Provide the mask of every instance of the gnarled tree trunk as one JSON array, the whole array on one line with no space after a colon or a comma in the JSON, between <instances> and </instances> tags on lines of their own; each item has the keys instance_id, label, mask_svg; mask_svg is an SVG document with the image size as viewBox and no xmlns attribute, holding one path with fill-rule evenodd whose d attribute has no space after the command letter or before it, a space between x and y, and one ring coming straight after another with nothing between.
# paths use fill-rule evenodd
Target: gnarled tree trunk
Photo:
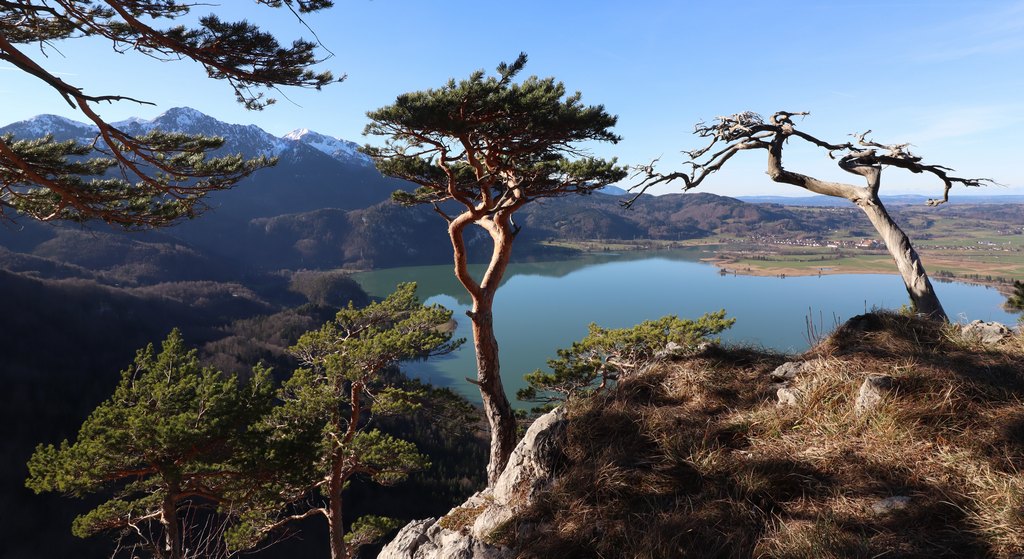
<instances>
[{"instance_id":1,"label":"gnarled tree trunk","mask_svg":"<svg viewBox=\"0 0 1024 559\"><path fill-rule=\"evenodd\" d=\"M784 169L782 162L782 146L788 136L781 134L775 137L768 147L768 175L777 182L795 185L815 193L848 199L859 207L867 216L885 243L896 264L916 312L922 313L936 320L947 321L947 316L928 278L920 258L912 246L908 237L887 212L878 194L880 186L881 170L880 165L865 165L854 162L840 165L845 171L864 177L868 184L863 187L837 182L825 181Z\"/></svg>"},{"instance_id":2,"label":"gnarled tree trunk","mask_svg":"<svg viewBox=\"0 0 1024 559\"><path fill-rule=\"evenodd\" d=\"M472 298L472 309L467 313L471 320L477 367L477 383L480 390L484 410L491 432L489 460L487 470L489 484L494 483L505 468L516 441L515 415L504 390L500 374L499 349L494 331L493 316L493 301L511 255L513 232L508 216L501 214L492 218L478 219L467 212L453 221L448 228L454 251L455 274ZM482 280L478 283L469 274L463 233L466 226L474 222L484 228L490 235L493 245L491 258Z\"/></svg>"},{"instance_id":3,"label":"gnarled tree trunk","mask_svg":"<svg viewBox=\"0 0 1024 559\"><path fill-rule=\"evenodd\" d=\"M805 112L778 111L767 120L757 113L747 111L717 118L713 124L699 123L695 128L695 134L709 140L704 146L684 152L689 158L689 170L664 174L656 171L653 163L636 168L645 178L629 190L638 190L626 204L630 205L650 188L658 184L681 180L685 191L697 187L709 176L717 172L739 151L764 149L768 152L767 173L773 181L794 185L814 193L848 199L863 210L885 243L897 266L915 310L935 320L949 320L908 237L888 214L878 195L882 169L893 167L930 175L942 181L944 188L943 199L928 200L928 205L938 205L947 202L950 189L955 185L978 186L994 182L989 179L951 176L949 167L923 163L922 158L908 151L910 144L881 144L866 137L871 131L853 135L857 142L831 143L797 129L792 117L809 115ZM863 177L866 181L866 187L824 180L786 170L782 163L783 146L791 139L799 139L826 151L829 157L844 171Z\"/></svg>"},{"instance_id":4,"label":"gnarled tree trunk","mask_svg":"<svg viewBox=\"0 0 1024 559\"><path fill-rule=\"evenodd\" d=\"M890 216L880 201L858 200L857 204L864 212L882 238L900 273L915 311L935 319L946 321L948 318L932 286L921 261L909 238Z\"/></svg>"}]
</instances>

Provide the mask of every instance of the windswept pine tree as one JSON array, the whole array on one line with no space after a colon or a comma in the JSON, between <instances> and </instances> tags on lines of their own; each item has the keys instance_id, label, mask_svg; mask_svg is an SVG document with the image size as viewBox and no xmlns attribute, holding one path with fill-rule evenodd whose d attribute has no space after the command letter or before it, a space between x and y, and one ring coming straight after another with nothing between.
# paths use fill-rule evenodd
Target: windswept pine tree
<instances>
[{"instance_id":1,"label":"windswept pine tree","mask_svg":"<svg viewBox=\"0 0 1024 559\"><path fill-rule=\"evenodd\" d=\"M504 468L515 444L515 416L503 388L492 313L494 299L511 257L514 238L519 231L513 215L531 201L575 194L586 194L623 178L626 172L612 161L583 156L582 141L617 142L620 138L609 130L617 121L600 106L583 105L580 92L567 95L565 86L551 78L530 77L517 84L514 80L526 64L526 54L521 54L514 63L498 65L497 76L486 76L482 70L461 81L451 80L441 88L403 94L392 105L367 113L371 121L364 133L387 138L383 147L365 147L383 174L407 180L419 186L414 192L395 192L394 199L404 205L430 205L445 222L453 249L455 275L472 298L471 318L477 363L477 381L492 434L488 479L493 483ZM484 229L492 241L491 257L481 278L475 278L469 273L465 236L467 228L474 225Z\"/></svg>"},{"instance_id":2,"label":"windswept pine tree","mask_svg":"<svg viewBox=\"0 0 1024 559\"><path fill-rule=\"evenodd\" d=\"M268 371L257 368L246 382L213 369L201 367L195 350L187 350L177 329L164 341L158 354L151 344L138 352L133 365L124 371L113 395L97 407L83 423L74 442L64 441L59 445L39 445L29 461L27 487L37 492L58 492L73 497L101 496L107 499L91 511L75 519L72 530L79 538L107 532L118 537L118 547L135 557L140 551L159 558L214 557L223 552L224 517L217 515L248 484L239 472L240 460L255 445L248 428L272 406L273 390Z\"/></svg>"},{"instance_id":3,"label":"windswept pine tree","mask_svg":"<svg viewBox=\"0 0 1024 559\"><path fill-rule=\"evenodd\" d=\"M116 53L134 51L162 62L186 59L202 64L210 78L226 81L245 108L258 110L274 102L264 91L282 86L319 88L337 80L328 72L315 72L309 68L318 62L315 43L299 40L283 47L274 36L245 21L225 22L214 14L196 18L192 11L202 4L172 0L127 1L123 0L81 1L14 0L0 3L0 60L42 81L99 128L94 142L58 141L51 136L19 139L10 135L0 136L0 218L23 214L39 220L102 221L131 228L167 225L202 210L200 199L209 192L229 188L251 173L274 162L266 157L245 160L239 155L207 156L224 143L221 138L157 131L134 137L106 121L94 108L97 104L124 101L153 104L114 93L92 94L47 69L42 55L60 43L88 37L108 40ZM256 4L289 10L297 15L331 7L331 0L257 0ZM162 23L177 20L195 22L162 28Z\"/></svg>"}]
</instances>

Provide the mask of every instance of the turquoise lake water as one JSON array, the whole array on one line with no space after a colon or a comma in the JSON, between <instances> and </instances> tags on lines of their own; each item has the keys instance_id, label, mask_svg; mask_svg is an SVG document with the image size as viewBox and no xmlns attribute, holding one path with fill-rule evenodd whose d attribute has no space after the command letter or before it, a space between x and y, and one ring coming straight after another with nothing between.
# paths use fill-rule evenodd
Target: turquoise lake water
<instances>
[{"instance_id":1,"label":"turquoise lake water","mask_svg":"<svg viewBox=\"0 0 1024 559\"><path fill-rule=\"evenodd\" d=\"M723 308L738 321L722 336L724 341L757 345L789 352L800 352L808 348L808 319L812 317L816 330L825 332L849 318L875 308L897 308L908 302L904 286L898 275L830 275L786 278L722 275L716 267L699 261L712 254L701 249L593 255L572 260L511 265L495 300L494 315L504 385L512 403L517 389L523 386L522 375L545 366L546 360L555 356L555 350L583 337L591 321L608 328L622 328L670 314L690 319ZM469 298L455 279L450 265L382 269L353 276L371 295L386 296L400 282L417 281L420 299L452 309L459 326L455 336L468 338L466 345L454 354L433 360L402 365L408 373L439 386L448 386L475 401L479 401L478 390L464 379L476 377L468 316ZM992 288L968 284L936 282L935 288L951 320L964 321L979 319L1014 324L1017 318L1001 309L1005 297Z\"/></svg>"}]
</instances>

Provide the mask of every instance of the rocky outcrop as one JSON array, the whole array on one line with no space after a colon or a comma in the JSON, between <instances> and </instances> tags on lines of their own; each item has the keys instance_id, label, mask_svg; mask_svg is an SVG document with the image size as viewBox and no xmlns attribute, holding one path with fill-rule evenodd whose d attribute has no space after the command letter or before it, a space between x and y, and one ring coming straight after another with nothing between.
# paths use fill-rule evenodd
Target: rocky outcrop
<instances>
[{"instance_id":1,"label":"rocky outcrop","mask_svg":"<svg viewBox=\"0 0 1024 559\"><path fill-rule=\"evenodd\" d=\"M1013 331L1003 324L996 322L984 322L980 320L975 320L961 327L961 335L964 339L977 342L988 345L995 345L1013 336Z\"/></svg>"},{"instance_id":2,"label":"rocky outcrop","mask_svg":"<svg viewBox=\"0 0 1024 559\"><path fill-rule=\"evenodd\" d=\"M530 531L530 526L514 526L514 521L519 514L533 503L539 493L550 486L560 457L559 447L565 431L565 410L561 407L535 420L514 450L506 468L494 485L476 494L441 518L415 521L404 527L393 540L378 555L378 559L512 559L514 552L501 544L508 530L513 529L520 538Z\"/></svg>"},{"instance_id":3,"label":"rocky outcrop","mask_svg":"<svg viewBox=\"0 0 1024 559\"><path fill-rule=\"evenodd\" d=\"M799 376L803 376L815 369L815 363L807 361L791 361L782 364L772 371L769 375L772 381L776 383L777 389L776 393L777 397L777 404L780 406L798 406L802 400L803 394L801 390L792 384Z\"/></svg>"}]
</instances>

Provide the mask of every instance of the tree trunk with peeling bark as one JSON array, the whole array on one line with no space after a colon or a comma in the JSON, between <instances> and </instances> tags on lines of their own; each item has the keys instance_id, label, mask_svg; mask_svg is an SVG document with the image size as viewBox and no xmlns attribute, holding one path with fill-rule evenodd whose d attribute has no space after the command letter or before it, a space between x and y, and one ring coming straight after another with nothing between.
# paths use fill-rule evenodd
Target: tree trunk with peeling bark
<instances>
[{"instance_id":1,"label":"tree trunk with peeling bark","mask_svg":"<svg viewBox=\"0 0 1024 559\"><path fill-rule=\"evenodd\" d=\"M504 389L500 373L499 348L493 325L493 300L511 255L513 233L507 215L477 222L489 233L492 243L492 255L482 280L477 284L469 274L463 234L471 219L467 212L465 221L457 219L449 229L454 251L455 274L471 296L472 308L467 314L471 320L477 368L477 384L480 390L484 411L491 433L489 460L487 469L488 483L493 484L504 469L516 442L516 430L515 415Z\"/></svg>"},{"instance_id":2,"label":"tree trunk with peeling bark","mask_svg":"<svg viewBox=\"0 0 1024 559\"><path fill-rule=\"evenodd\" d=\"M491 432L489 459L487 470L488 482L493 484L505 468L516 442L516 426L514 412L504 390L500 374L499 349L495 335L490 301L484 302L474 301L471 317L474 342L476 351L477 379L480 389L485 413Z\"/></svg>"},{"instance_id":3,"label":"tree trunk with peeling bark","mask_svg":"<svg viewBox=\"0 0 1024 559\"><path fill-rule=\"evenodd\" d=\"M331 555L331 559L349 559L349 550L344 539L345 532L343 522L341 493L343 488L344 481L340 471L340 460L332 471L328 487L330 497L328 501L327 514Z\"/></svg>"}]
</instances>

